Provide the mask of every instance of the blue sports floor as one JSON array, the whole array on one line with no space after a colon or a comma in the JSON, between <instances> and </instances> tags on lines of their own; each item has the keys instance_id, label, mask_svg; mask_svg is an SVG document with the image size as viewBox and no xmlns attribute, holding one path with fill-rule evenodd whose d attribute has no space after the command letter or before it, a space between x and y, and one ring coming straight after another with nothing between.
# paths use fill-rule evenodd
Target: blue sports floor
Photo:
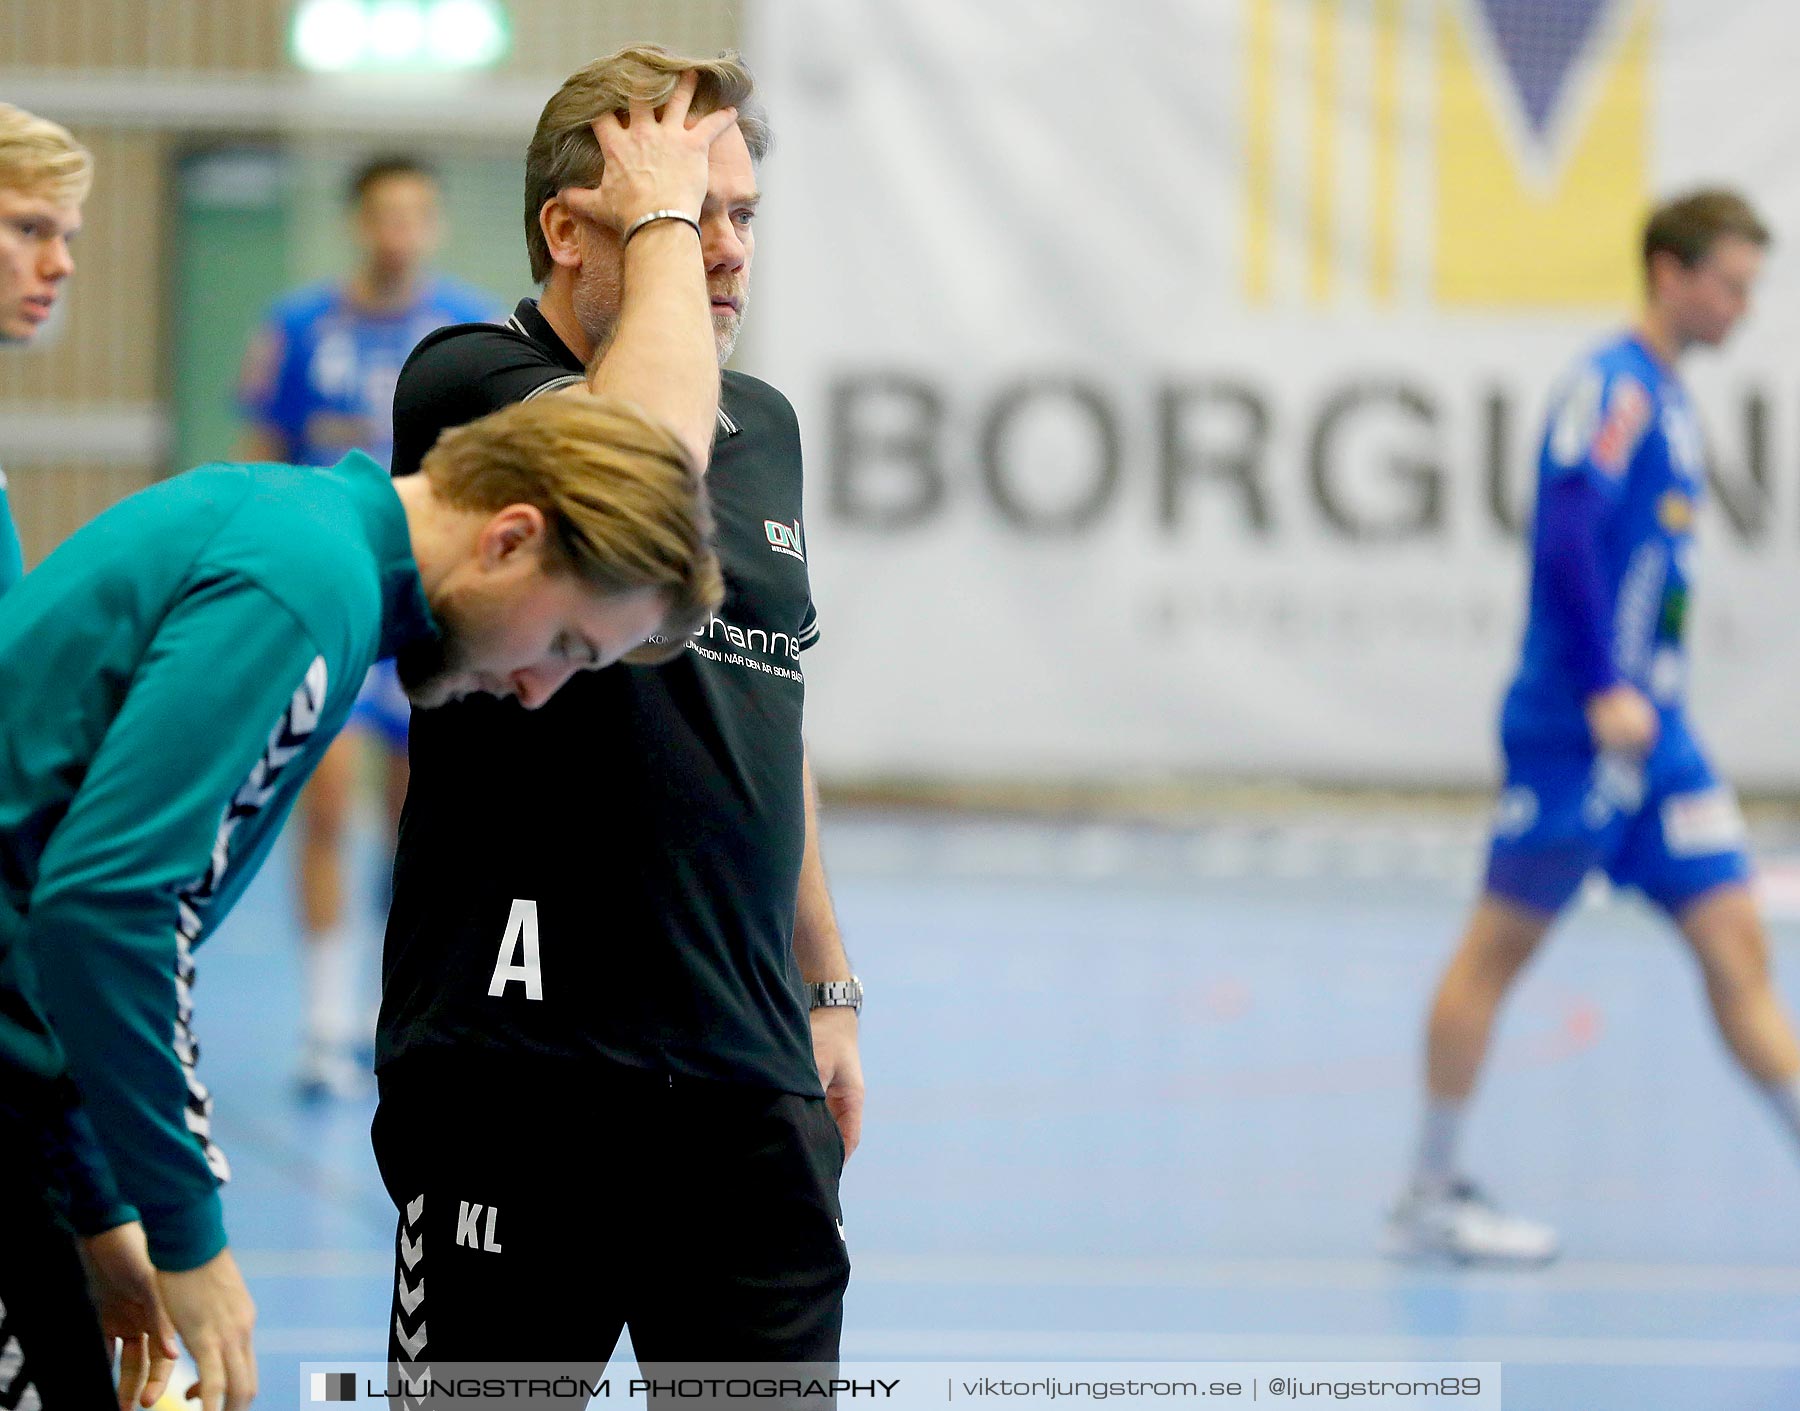
<instances>
[{"instance_id":1,"label":"blue sports floor","mask_svg":"<svg viewBox=\"0 0 1800 1411\"><path fill-rule=\"evenodd\" d=\"M1548 1271L1505 1273L1395 1267L1379 1257L1380 1222L1411 1154L1422 1010L1468 899L1475 824L1346 818L1276 826L1229 819L1181 830L1001 823L860 813L828 816L825 849L846 934L871 996L863 1030L870 1094L865 1140L844 1178L848 1236L856 1269L846 1315L846 1357L968 1359L1472 1360L1502 1362L1508 1411L1800 1407L1800 1158L1726 1062L1684 953L1652 914L1625 900L1586 906L1560 930L1508 1009L1470 1138L1470 1165L1507 1204L1560 1225L1568 1253ZM200 953L196 1011L223 1144L235 1164L227 1224L258 1303L263 1406L292 1404L301 1361L382 1357L393 1215L367 1152L372 1100L304 1110L288 1096L298 982L286 856L278 854L225 932ZM1800 930L1776 923L1777 973L1800 1004Z\"/></svg>"}]
</instances>

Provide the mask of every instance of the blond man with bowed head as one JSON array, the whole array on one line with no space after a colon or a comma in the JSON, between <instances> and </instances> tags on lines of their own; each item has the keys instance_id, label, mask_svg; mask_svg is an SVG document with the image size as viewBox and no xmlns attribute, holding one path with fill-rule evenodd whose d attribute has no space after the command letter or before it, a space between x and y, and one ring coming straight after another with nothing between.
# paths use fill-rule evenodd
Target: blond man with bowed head
<instances>
[{"instance_id":1,"label":"blond man with bowed head","mask_svg":"<svg viewBox=\"0 0 1800 1411\"><path fill-rule=\"evenodd\" d=\"M70 1233L115 1244L109 1279L137 1300L108 1327L127 1339L119 1397L154 1402L171 1371L175 1330L194 1359L206 1411L247 1406L256 1389L252 1303L226 1242L220 1191L230 1168L214 1137L195 1035L194 957L253 877L306 778L348 717L369 664L392 655L412 701L426 709L481 692L537 711L573 676L630 657L668 658L723 598L703 480L681 439L640 410L616 400L550 399L505 409L443 438L416 475L399 482L359 451L330 468L230 464L206 466L125 499L67 540L0 605L0 1002L0 1170L10 1185L0 1290L23 1361L11 1368L13 1405L29 1383L45 1411L94 1406L112 1394Z\"/></svg>"},{"instance_id":2,"label":"blond man with bowed head","mask_svg":"<svg viewBox=\"0 0 1800 1411\"><path fill-rule=\"evenodd\" d=\"M403 479L447 429L498 406L612 393L659 413L707 463L727 597L667 666L584 677L542 713L474 699L414 719L411 785L398 843L377 1050L376 1156L399 1213L389 1351L408 1377L428 1366L487 1359L585 1369L606 1363L625 1327L642 1361L836 1362L850 1262L838 1181L859 1136L864 1093L857 1033L861 988L844 954L820 857L815 799L804 748L802 651L818 637L803 528L800 436L792 408L777 389L735 370L722 373L746 309L759 199L758 166L770 143L747 70L732 56L700 60L637 44L582 66L548 99L525 155L524 236L539 296L520 301L507 327L472 325L431 334L408 359L395 396L395 473ZM660 274L657 298L637 297Z\"/></svg>"},{"instance_id":3,"label":"blond man with bowed head","mask_svg":"<svg viewBox=\"0 0 1800 1411\"><path fill-rule=\"evenodd\" d=\"M92 185L92 156L63 127L11 105L0 102L0 344L29 344L49 319L62 288L75 267L70 245L81 224L81 207ZM23 556L8 504L6 476L0 469L0 594L4 594L23 574Z\"/></svg>"}]
</instances>

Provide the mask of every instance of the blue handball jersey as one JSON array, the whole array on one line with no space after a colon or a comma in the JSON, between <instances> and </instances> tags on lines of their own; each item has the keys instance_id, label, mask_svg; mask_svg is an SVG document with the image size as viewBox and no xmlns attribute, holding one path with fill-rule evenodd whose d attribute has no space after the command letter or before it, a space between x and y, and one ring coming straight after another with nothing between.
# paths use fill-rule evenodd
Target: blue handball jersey
<instances>
[{"instance_id":1,"label":"blue handball jersey","mask_svg":"<svg viewBox=\"0 0 1800 1411\"><path fill-rule=\"evenodd\" d=\"M392 401L399 371L416 344L435 329L452 324L499 321L498 307L481 291L446 280L428 280L411 306L387 312L359 308L338 283L309 286L287 295L273 307L247 357L240 397L243 413L280 440L279 459L292 464L330 466L355 448L387 467L392 459Z\"/></svg>"},{"instance_id":2,"label":"blue handball jersey","mask_svg":"<svg viewBox=\"0 0 1800 1411\"><path fill-rule=\"evenodd\" d=\"M1704 488L1704 446L1697 419L1680 383L1636 336L1622 336L1580 362L1558 390L1540 453L1529 610L1520 667L1505 701L1501 729L1510 743L1588 744L1584 702L1595 681L1626 682L1648 695L1665 718L1680 713L1686 689L1685 625L1692 577L1693 523ZM1599 590L1595 597L1606 660L1584 669L1581 624L1573 618L1558 580L1546 502L1567 477L1583 477L1597 512L1592 528Z\"/></svg>"}]
</instances>

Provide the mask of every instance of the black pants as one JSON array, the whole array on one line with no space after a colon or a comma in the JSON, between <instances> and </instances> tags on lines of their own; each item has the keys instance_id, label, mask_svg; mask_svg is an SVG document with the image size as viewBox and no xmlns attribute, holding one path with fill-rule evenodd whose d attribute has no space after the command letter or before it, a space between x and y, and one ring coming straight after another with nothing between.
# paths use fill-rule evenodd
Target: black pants
<instances>
[{"instance_id":1,"label":"black pants","mask_svg":"<svg viewBox=\"0 0 1800 1411\"><path fill-rule=\"evenodd\" d=\"M410 1072L384 1074L374 1128L375 1151L387 1189L399 1208L390 1358L411 1366L482 1362L533 1362L598 1373L627 1325L640 1364L805 1362L836 1365L849 1264L837 1191L845 1152L824 1100L721 1083L612 1071L606 1078L545 1063L500 1075L415 1061Z\"/></svg>"},{"instance_id":2,"label":"black pants","mask_svg":"<svg viewBox=\"0 0 1800 1411\"><path fill-rule=\"evenodd\" d=\"M42 1139L34 1120L0 1093L0 1194L4 1223L0 1228L0 1409L30 1405L33 1392L43 1411L109 1411L116 1405L108 1357L102 1345L100 1323L90 1297L75 1238L55 1210L47 1167L37 1158Z\"/></svg>"}]
</instances>

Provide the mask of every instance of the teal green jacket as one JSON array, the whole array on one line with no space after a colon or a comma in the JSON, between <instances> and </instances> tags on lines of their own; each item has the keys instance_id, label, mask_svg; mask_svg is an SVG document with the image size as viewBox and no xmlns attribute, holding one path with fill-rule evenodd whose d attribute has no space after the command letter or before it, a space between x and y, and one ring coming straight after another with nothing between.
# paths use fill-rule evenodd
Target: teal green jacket
<instances>
[{"instance_id":1,"label":"teal green jacket","mask_svg":"<svg viewBox=\"0 0 1800 1411\"><path fill-rule=\"evenodd\" d=\"M23 559L21 546L11 514L7 496L7 481L4 471L0 469L0 594L3 594L23 577Z\"/></svg>"},{"instance_id":2,"label":"teal green jacket","mask_svg":"<svg viewBox=\"0 0 1800 1411\"><path fill-rule=\"evenodd\" d=\"M208 465L130 497L85 526L0 600L0 1098L63 1114L45 1140L54 1169L67 1172L68 1217L85 1234L140 1215L159 1268L185 1270L211 1259L225 1244L219 1190L229 1167L211 1138L211 1101L196 1069L191 954L223 919L262 861L303 782L346 719L369 665L433 631L401 503L381 466L357 452L329 470L271 465Z\"/></svg>"}]
</instances>

